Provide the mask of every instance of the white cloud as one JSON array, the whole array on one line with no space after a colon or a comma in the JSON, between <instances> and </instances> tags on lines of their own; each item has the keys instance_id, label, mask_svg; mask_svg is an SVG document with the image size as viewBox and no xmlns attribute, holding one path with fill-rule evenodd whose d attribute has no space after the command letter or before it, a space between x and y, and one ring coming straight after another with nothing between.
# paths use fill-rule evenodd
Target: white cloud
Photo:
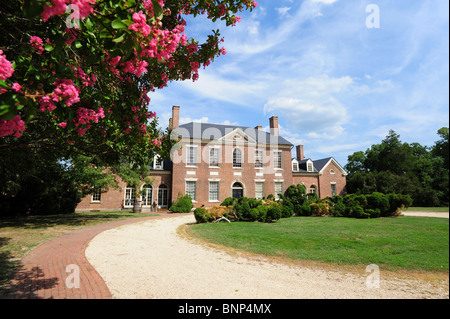
<instances>
[{"instance_id":1,"label":"white cloud","mask_svg":"<svg viewBox=\"0 0 450 319\"><path fill-rule=\"evenodd\" d=\"M284 118L289 129L297 131L305 132L309 138L321 138L332 139L341 135L344 131L343 125L348 121L348 116L346 107L336 98L333 95L349 89L353 85L353 80L349 77L335 78L331 78L327 76L323 76L319 78L309 78L305 80L288 80L283 83L285 88L277 95L268 99L264 107L264 112L267 113L279 114Z\"/></svg>"},{"instance_id":2,"label":"white cloud","mask_svg":"<svg viewBox=\"0 0 450 319\"><path fill-rule=\"evenodd\" d=\"M208 123L209 119L208 117L204 117L196 119L195 119L188 117L180 117L179 122L180 125L193 122L200 123Z\"/></svg>"}]
</instances>

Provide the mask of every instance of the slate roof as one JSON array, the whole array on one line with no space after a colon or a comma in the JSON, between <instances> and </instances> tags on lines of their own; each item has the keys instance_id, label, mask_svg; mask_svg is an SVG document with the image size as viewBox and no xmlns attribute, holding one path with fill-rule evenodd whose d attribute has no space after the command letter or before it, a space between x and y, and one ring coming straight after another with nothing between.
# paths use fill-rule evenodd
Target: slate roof
<instances>
[{"instance_id":1,"label":"slate roof","mask_svg":"<svg viewBox=\"0 0 450 319\"><path fill-rule=\"evenodd\" d=\"M276 136L270 133L254 128L238 126L228 125L224 125L205 123L200 123L192 122L186 124L180 125L178 131L181 137L186 138L202 139L211 140L217 140L233 131L238 128L255 140L259 143L267 144L271 144L286 145L293 146L293 144L284 138L280 136Z\"/></svg>"}]
</instances>

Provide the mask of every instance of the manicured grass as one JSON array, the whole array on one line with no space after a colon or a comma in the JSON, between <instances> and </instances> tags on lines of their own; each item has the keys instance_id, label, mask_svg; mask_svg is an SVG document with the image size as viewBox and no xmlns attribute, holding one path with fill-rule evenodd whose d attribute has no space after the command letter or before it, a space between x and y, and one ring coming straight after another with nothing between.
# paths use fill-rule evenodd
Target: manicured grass
<instances>
[{"instance_id":1,"label":"manicured grass","mask_svg":"<svg viewBox=\"0 0 450 319\"><path fill-rule=\"evenodd\" d=\"M121 212L73 213L75 214L55 215L31 216L16 218L8 218L0 219L0 289L7 281L16 268L20 266L19 260L29 251L47 240L82 227L92 226L97 224L120 219L144 217L152 216L152 214L139 214L119 211Z\"/></svg>"},{"instance_id":2,"label":"manicured grass","mask_svg":"<svg viewBox=\"0 0 450 319\"><path fill-rule=\"evenodd\" d=\"M449 207L408 207L410 208L405 208L404 211L415 211L432 212L449 212Z\"/></svg>"},{"instance_id":3,"label":"manicured grass","mask_svg":"<svg viewBox=\"0 0 450 319\"><path fill-rule=\"evenodd\" d=\"M266 255L281 256L296 260L310 260L343 265L347 264L356 265L364 265L375 264L385 269L394 271L402 269L436 271L449 271L449 220L443 218L409 217L367 219L304 217L293 217L280 220L276 223L270 224L247 222L201 224L193 225L188 231L194 235L205 239L211 242Z\"/></svg>"}]
</instances>

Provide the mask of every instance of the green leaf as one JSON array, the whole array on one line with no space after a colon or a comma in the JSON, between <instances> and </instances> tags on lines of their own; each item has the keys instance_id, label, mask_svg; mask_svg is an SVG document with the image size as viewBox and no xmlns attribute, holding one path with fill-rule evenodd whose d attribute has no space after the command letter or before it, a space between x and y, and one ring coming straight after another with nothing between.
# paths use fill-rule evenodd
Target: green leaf
<instances>
[{"instance_id":1,"label":"green leaf","mask_svg":"<svg viewBox=\"0 0 450 319\"><path fill-rule=\"evenodd\" d=\"M45 50L49 52L53 51L54 47L51 45L47 44L45 45L44 46Z\"/></svg>"},{"instance_id":2,"label":"green leaf","mask_svg":"<svg viewBox=\"0 0 450 319\"><path fill-rule=\"evenodd\" d=\"M126 33L123 33L121 36L112 40L114 43L118 43L123 42L125 37Z\"/></svg>"},{"instance_id":3,"label":"green leaf","mask_svg":"<svg viewBox=\"0 0 450 319\"><path fill-rule=\"evenodd\" d=\"M82 47L83 46L81 42L78 40L77 39L74 43L75 47L78 49Z\"/></svg>"},{"instance_id":4,"label":"green leaf","mask_svg":"<svg viewBox=\"0 0 450 319\"><path fill-rule=\"evenodd\" d=\"M121 21L123 20L118 19L116 20L114 20L111 24L114 29L123 29L127 28L127 25L126 24Z\"/></svg>"},{"instance_id":5,"label":"green leaf","mask_svg":"<svg viewBox=\"0 0 450 319\"><path fill-rule=\"evenodd\" d=\"M162 18L163 12L162 8L158 2L157 0L152 0L153 7L154 11L154 16L157 17Z\"/></svg>"}]
</instances>

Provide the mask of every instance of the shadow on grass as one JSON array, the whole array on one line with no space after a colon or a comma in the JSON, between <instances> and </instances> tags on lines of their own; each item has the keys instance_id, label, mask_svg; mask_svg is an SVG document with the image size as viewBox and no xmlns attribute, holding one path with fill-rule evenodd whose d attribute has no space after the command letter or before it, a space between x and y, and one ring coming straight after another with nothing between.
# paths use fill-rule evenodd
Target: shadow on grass
<instances>
[{"instance_id":1,"label":"shadow on grass","mask_svg":"<svg viewBox=\"0 0 450 319\"><path fill-rule=\"evenodd\" d=\"M105 221L129 218L150 217L158 214L138 214L126 212L103 212L99 213L76 213L60 215L52 215L32 216L9 218L0 219L0 229L8 227L30 229L34 229L47 228L57 226L83 226L95 220L103 220Z\"/></svg>"},{"instance_id":2,"label":"shadow on grass","mask_svg":"<svg viewBox=\"0 0 450 319\"><path fill-rule=\"evenodd\" d=\"M0 299L36 299L38 298L34 292L44 288L48 289L53 287L57 284L58 280L57 278L43 278L45 275L39 267L35 267L30 270L26 270L20 262L11 255L9 251L0 252ZM0 247L5 246L10 240L10 238L0 237Z\"/></svg>"}]
</instances>

